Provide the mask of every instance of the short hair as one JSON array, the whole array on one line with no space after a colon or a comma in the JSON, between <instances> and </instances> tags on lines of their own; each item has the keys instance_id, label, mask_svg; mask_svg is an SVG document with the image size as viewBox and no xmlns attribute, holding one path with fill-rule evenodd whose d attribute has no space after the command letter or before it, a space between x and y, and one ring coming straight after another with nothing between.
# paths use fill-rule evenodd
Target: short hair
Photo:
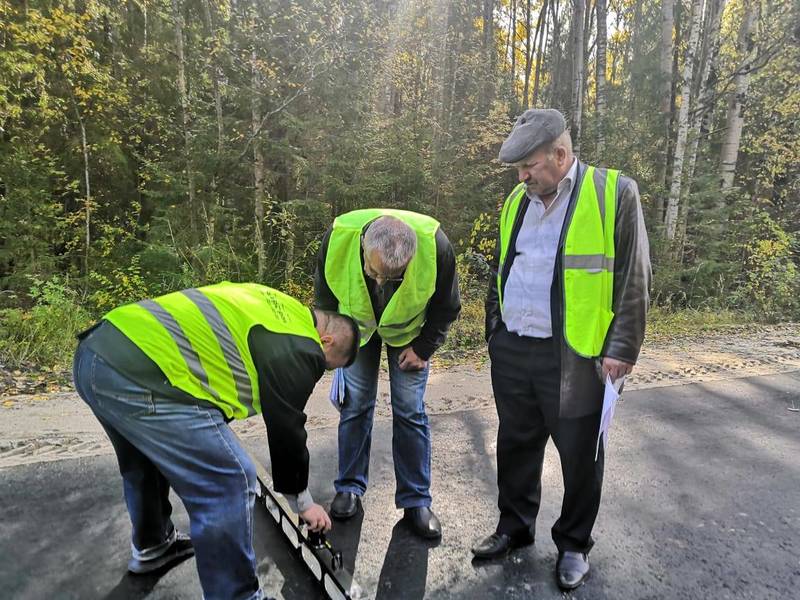
<instances>
[{"instance_id":1,"label":"short hair","mask_svg":"<svg viewBox=\"0 0 800 600\"><path fill-rule=\"evenodd\" d=\"M571 137L569 129L565 129L562 133L547 146L546 152L548 156L552 156L554 154L557 147L563 147L567 152L567 156L571 156L573 152L573 149Z\"/></svg>"},{"instance_id":2,"label":"short hair","mask_svg":"<svg viewBox=\"0 0 800 600\"><path fill-rule=\"evenodd\" d=\"M360 344L360 332L357 323L352 317L333 311L322 310L328 317L325 333L333 335L336 337L341 336L346 340L350 337L351 343L342 348L342 352L346 352L348 359L345 366L348 367L352 365L356 358Z\"/></svg>"},{"instance_id":3,"label":"short hair","mask_svg":"<svg viewBox=\"0 0 800 600\"><path fill-rule=\"evenodd\" d=\"M411 260L416 252L417 242L416 235L413 229L404 222L396 217L385 215L370 223L364 234L363 241L364 249L366 253L377 251L385 267L392 273L397 273L403 270Z\"/></svg>"}]
</instances>

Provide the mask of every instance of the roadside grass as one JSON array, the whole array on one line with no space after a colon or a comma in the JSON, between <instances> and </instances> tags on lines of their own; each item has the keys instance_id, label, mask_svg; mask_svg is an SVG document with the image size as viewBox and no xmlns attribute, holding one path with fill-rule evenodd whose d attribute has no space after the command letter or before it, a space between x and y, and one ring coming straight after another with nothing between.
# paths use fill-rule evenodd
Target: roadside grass
<instances>
[{"instance_id":1,"label":"roadside grass","mask_svg":"<svg viewBox=\"0 0 800 600\"><path fill-rule=\"evenodd\" d=\"M69 371L74 350L77 344L76 334L91 324L92 316L75 298L56 290L43 290L41 302L28 309L17 308L0 310L0 395L27 393L31 390L51 389L57 383L60 389L70 385ZM763 324L754 313L727 310L693 309L670 310L654 306L649 313L645 345L697 339L720 333L756 333ZM460 318L451 326L447 341L434 356L435 363L439 368L460 365L485 366L488 360L484 338L484 307L482 298L472 295L464 298Z\"/></svg>"},{"instance_id":2,"label":"roadside grass","mask_svg":"<svg viewBox=\"0 0 800 600\"><path fill-rule=\"evenodd\" d=\"M678 340L690 340L721 333L746 332L757 330L762 324L753 313L729 310L695 309L686 308L677 310L667 309L655 306L649 310L647 323L645 344L654 343L667 343ZM435 356L438 364L448 366L473 362L479 367L488 360L485 350L484 333L484 309L482 300L468 299L463 303L461 315L451 328L446 342Z\"/></svg>"}]
</instances>

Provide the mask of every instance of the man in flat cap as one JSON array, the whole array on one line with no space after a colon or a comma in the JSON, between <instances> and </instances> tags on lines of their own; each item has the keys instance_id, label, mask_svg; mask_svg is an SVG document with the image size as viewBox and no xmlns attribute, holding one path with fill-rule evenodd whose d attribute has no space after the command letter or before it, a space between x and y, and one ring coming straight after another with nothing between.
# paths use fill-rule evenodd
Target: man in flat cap
<instances>
[{"instance_id":1,"label":"man in flat cap","mask_svg":"<svg viewBox=\"0 0 800 600\"><path fill-rule=\"evenodd\" d=\"M614 170L585 165L573 155L571 139L561 112L551 109L530 109L520 116L500 151L499 160L516 168L520 183L505 200L500 217L499 241L496 256L496 278L492 278L486 304L486 334L491 362L491 374L499 421L497 448L499 521L495 532L477 542L472 551L478 558L493 558L533 542L541 491L541 476L546 442L551 436L560 456L565 489L560 517L552 527L552 536L558 549L557 580L561 589L573 589L582 584L589 572L588 553L593 544L591 533L600 503L604 461L603 444L597 446L606 377L614 381L632 372L643 340L649 296L650 268L648 241L636 182Z\"/></svg>"}]
</instances>

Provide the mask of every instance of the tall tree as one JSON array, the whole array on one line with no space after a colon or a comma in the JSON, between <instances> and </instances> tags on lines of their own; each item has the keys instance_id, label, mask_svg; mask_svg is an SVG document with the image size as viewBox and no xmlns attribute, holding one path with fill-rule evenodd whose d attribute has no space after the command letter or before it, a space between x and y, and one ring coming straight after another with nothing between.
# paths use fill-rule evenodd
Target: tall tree
<instances>
[{"instance_id":1,"label":"tall tree","mask_svg":"<svg viewBox=\"0 0 800 600\"><path fill-rule=\"evenodd\" d=\"M691 105L691 95L695 62L702 25L702 0L692 0L692 5L690 21L690 32L682 74L681 97L681 105L678 120L678 132L676 138L670 189L665 218L665 230L667 239L671 241L675 239L677 228L682 185L682 179L689 126L689 112Z\"/></svg>"},{"instance_id":2,"label":"tall tree","mask_svg":"<svg viewBox=\"0 0 800 600\"><path fill-rule=\"evenodd\" d=\"M738 48L741 63L738 67L734 76L734 90L729 102L727 111L725 132L720 155L721 190L723 195L732 189L742 132L744 124L744 111L746 106L752 65L755 55L755 29L759 5L758 0L745 0L743 4L744 12L738 38Z\"/></svg>"},{"instance_id":3,"label":"tall tree","mask_svg":"<svg viewBox=\"0 0 800 600\"><path fill-rule=\"evenodd\" d=\"M187 180L188 206L190 225L191 245L198 240L198 228L196 210L195 174L192 152L192 136L190 120L190 110L186 79L186 61L184 51L184 20L180 0L171 0L176 52L178 60L178 78L177 83L178 87L184 143L184 158Z\"/></svg>"},{"instance_id":4,"label":"tall tree","mask_svg":"<svg viewBox=\"0 0 800 600\"><path fill-rule=\"evenodd\" d=\"M606 0L596 0L597 24L596 65L596 102L595 106L598 131L597 146L597 156L602 156L604 152L605 140L606 85L606 58L607 28L606 24L607 16L607 11Z\"/></svg>"},{"instance_id":5,"label":"tall tree","mask_svg":"<svg viewBox=\"0 0 800 600\"><path fill-rule=\"evenodd\" d=\"M661 0L661 28L660 51L660 101L661 129L659 138L661 151L657 165L657 182L666 188L667 169L669 160L672 116L673 55L674 5L674 0ZM664 204L664 198L663 194L657 194L656 213L658 219L663 218Z\"/></svg>"},{"instance_id":6,"label":"tall tree","mask_svg":"<svg viewBox=\"0 0 800 600\"><path fill-rule=\"evenodd\" d=\"M523 94L523 109L527 109L530 105L530 81L533 58L533 50L531 40L531 28L532 24L531 13L531 0L525 0L525 68Z\"/></svg>"},{"instance_id":7,"label":"tall tree","mask_svg":"<svg viewBox=\"0 0 800 600\"><path fill-rule=\"evenodd\" d=\"M585 0L573 0L572 39L572 55L573 59L572 74L573 72L571 111L571 131L576 155L580 155L580 150L583 104L585 73L584 30L585 11L586 7Z\"/></svg>"}]
</instances>

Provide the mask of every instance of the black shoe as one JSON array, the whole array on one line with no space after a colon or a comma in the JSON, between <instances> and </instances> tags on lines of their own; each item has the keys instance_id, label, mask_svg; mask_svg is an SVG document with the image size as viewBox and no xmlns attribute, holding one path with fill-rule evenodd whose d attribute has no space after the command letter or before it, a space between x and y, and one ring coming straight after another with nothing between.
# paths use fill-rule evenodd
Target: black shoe
<instances>
[{"instance_id":1,"label":"black shoe","mask_svg":"<svg viewBox=\"0 0 800 600\"><path fill-rule=\"evenodd\" d=\"M587 554L577 552L565 551L559 553L556 565L557 578L559 587L564 590L572 590L583 584L589 574L590 568Z\"/></svg>"},{"instance_id":2,"label":"black shoe","mask_svg":"<svg viewBox=\"0 0 800 600\"><path fill-rule=\"evenodd\" d=\"M437 539L441 537L442 533L441 525L437 517L429 507L404 508L404 518L409 524L414 533L420 537L427 539Z\"/></svg>"},{"instance_id":3,"label":"black shoe","mask_svg":"<svg viewBox=\"0 0 800 600\"><path fill-rule=\"evenodd\" d=\"M331 504L330 516L336 519L343 520L351 518L357 512L358 506L358 497L355 493L349 492L337 492Z\"/></svg>"},{"instance_id":4,"label":"black shoe","mask_svg":"<svg viewBox=\"0 0 800 600\"><path fill-rule=\"evenodd\" d=\"M150 560L140 560L133 558L128 562L128 571L136 575L147 574L161 570L165 570L194 555L194 549L192 545L190 537L186 533L177 532L175 540L165 553L157 557Z\"/></svg>"},{"instance_id":5,"label":"black shoe","mask_svg":"<svg viewBox=\"0 0 800 600\"><path fill-rule=\"evenodd\" d=\"M533 536L529 534L525 535L511 536L496 532L489 536L480 540L472 547L472 551L476 558L486 559L490 559L504 556L513 550L522 547L530 545L534 542Z\"/></svg>"}]
</instances>

